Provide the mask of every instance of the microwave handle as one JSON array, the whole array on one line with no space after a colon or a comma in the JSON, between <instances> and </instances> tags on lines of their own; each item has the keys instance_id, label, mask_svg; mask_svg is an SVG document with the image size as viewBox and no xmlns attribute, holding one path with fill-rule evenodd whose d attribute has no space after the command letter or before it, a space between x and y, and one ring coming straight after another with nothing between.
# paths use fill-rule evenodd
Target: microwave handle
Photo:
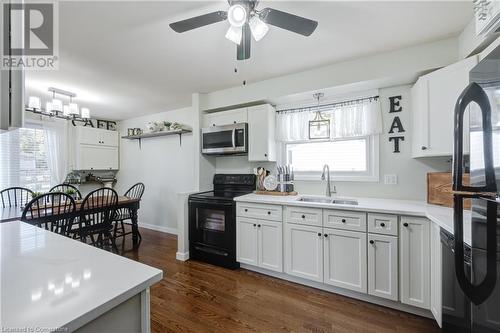
<instances>
[{"instance_id":1,"label":"microwave handle","mask_svg":"<svg viewBox=\"0 0 500 333\"><path fill-rule=\"evenodd\" d=\"M236 129L233 129L232 132L232 147L235 148L236 148Z\"/></svg>"}]
</instances>

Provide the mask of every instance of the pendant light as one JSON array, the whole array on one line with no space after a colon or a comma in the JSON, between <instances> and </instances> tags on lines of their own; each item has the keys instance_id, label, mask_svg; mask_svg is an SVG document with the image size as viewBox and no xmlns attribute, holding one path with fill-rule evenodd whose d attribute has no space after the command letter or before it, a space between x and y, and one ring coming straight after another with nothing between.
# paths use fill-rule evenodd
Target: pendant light
<instances>
[{"instance_id":1,"label":"pendant light","mask_svg":"<svg viewBox=\"0 0 500 333\"><path fill-rule=\"evenodd\" d=\"M313 98L317 99L317 109L314 120L309 121L309 139L330 139L330 120L324 117L323 116L320 110L320 98L324 97L324 93L313 93Z\"/></svg>"},{"instance_id":2,"label":"pendant light","mask_svg":"<svg viewBox=\"0 0 500 333\"><path fill-rule=\"evenodd\" d=\"M81 110L81 118L85 119L89 119L90 117L90 110L87 108L82 107Z\"/></svg>"},{"instance_id":3,"label":"pendant light","mask_svg":"<svg viewBox=\"0 0 500 333\"><path fill-rule=\"evenodd\" d=\"M29 98L28 107L34 109L34 110L39 109L41 109L41 101L39 97L34 96L30 96Z\"/></svg>"}]
</instances>

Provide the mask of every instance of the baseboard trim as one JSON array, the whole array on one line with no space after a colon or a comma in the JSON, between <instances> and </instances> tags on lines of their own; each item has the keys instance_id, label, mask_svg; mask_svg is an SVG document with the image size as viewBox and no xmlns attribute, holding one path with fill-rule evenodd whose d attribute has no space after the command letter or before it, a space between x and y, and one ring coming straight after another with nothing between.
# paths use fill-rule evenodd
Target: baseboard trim
<instances>
[{"instance_id":1,"label":"baseboard trim","mask_svg":"<svg viewBox=\"0 0 500 333\"><path fill-rule=\"evenodd\" d=\"M176 235L178 234L177 228L173 228L169 227L155 225L144 223L138 223L139 227L140 227L161 232L169 234Z\"/></svg>"},{"instance_id":2,"label":"baseboard trim","mask_svg":"<svg viewBox=\"0 0 500 333\"><path fill-rule=\"evenodd\" d=\"M189 258L189 252L177 252L176 255L176 259L180 261L187 261Z\"/></svg>"},{"instance_id":3,"label":"baseboard trim","mask_svg":"<svg viewBox=\"0 0 500 333\"><path fill-rule=\"evenodd\" d=\"M320 283L296 277L283 273L275 272L245 264L240 264L241 268L245 269L266 275L296 283L318 289L367 302L405 312L432 319L434 318L430 310L422 309L397 302L366 294L359 293L357 292Z\"/></svg>"}]
</instances>

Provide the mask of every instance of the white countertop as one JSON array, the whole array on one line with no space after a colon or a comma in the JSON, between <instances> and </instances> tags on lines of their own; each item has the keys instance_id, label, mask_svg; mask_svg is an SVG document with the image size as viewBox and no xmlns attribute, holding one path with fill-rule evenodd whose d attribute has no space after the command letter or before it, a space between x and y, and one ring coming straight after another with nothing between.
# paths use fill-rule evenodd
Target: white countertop
<instances>
[{"instance_id":1,"label":"white countertop","mask_svg":"<svg viewBox=\"0 0 500 333\"><path fill-rule=\"evenodd\" d=\"M427 204L426 202L406 200L348 197L339 196L338 198L347 199L354 199L358 201L358 205L344 205L309 202L298 201L301 196L288 196L258 195L253 193L234 198L235 202L243 202L267 204L289 205L305 207L336 209L355 211L362 211L384 213L425 217L437 224L442 228L453 234L454 230L453 225L453 209L445 207ZM470 211L464 211L464 242L471 245L471 235L470 224L471 216ZM313 197L310 194L305 197Z\"/></svg>"},{"instance_id":2,"label":"white countertop","mask_svg":"<svg viewBox=\"0 0 500 333\"><path fill-rule=\"evenodd\" d=\"M65 327L70 331L74 330L91 321L112 308L161 280L163 273L157 269L33 226L19 221L0 223L0 285L0 328L24 328L28 327L53 329Z\"/></svg>"}]
</instances>

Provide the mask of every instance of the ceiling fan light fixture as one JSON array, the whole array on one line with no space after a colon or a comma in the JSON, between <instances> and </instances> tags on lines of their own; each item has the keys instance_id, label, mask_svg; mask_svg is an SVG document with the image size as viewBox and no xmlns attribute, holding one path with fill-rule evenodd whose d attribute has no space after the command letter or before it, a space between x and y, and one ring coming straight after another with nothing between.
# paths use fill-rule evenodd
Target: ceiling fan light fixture
<instances>
[{"instance_id":1,"label":"ceiling fan light fixture","mask_svg":"<svg viewBox=\"0 0 500 333\"><path fill-rule=\"evenodd\" d=\"M269 30L269 26L264 22L256 15L249 20L249 24L252 34L252 35L257 42L261 40L268 32Z\"/></svg>"},{"instance_id":2,"label":"ceiling fan light fixture","mask_svg":"<svg viewBox=\"0 0 500 333\"><path fill-rule=\"evenodd\" d=\"M240 45L242 40L242 29L241 27L237 27L231 26L228 30L225 36L227 39L233 42L238 45Z\"/></svg>"},{"instance_id":3,"label":"ceiling fan light fixture","mask_svg":"<svg viewBox=\"0 0 500 333\"><path fill-rule=\"evenodd\" d=\"M247 17L247 11L245 7L243 5L239 4L235 4L230 7L228 11L228 20L232 27L241 27L246 23Z\"/></svg>"}]
</instances>

